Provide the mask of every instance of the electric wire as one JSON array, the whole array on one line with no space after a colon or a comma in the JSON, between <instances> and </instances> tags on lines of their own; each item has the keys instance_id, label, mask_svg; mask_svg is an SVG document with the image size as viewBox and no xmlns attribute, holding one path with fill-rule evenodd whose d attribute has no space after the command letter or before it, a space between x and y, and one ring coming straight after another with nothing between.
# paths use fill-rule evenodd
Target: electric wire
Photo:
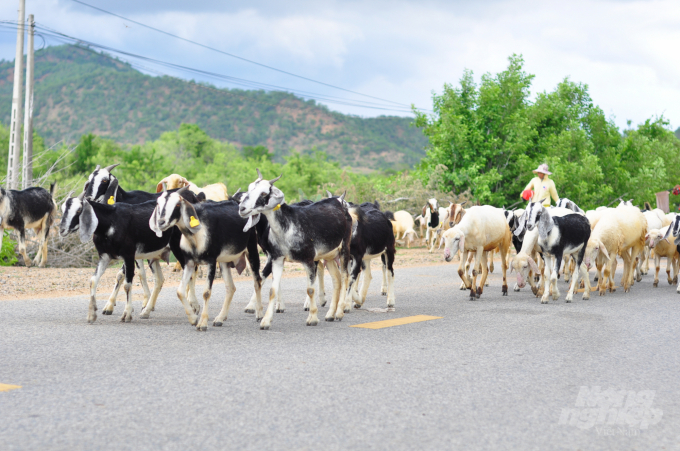
<instances>
[{"instance_id":1,"label":"electric wire","mask_svg":"<svg viewBox=\"0 0 680 451\"><path fill-rule=\"evenodd\" d=\"M130 58L134 58L181 71L188 72L218 79L234 85L271 91L286 91L304 98L348 106L406 113L412 113L411 108L395 108L379 103L362 100L341 98L329 95L308 92L254 81L230 76L167 62L121 50L71 36L36 22L35 28L41 30L35 33L45 42L45 34L59 42L70 43L76 43L82 46L101 49L103 51L124 55ZM17 28L16 21L0 21L0 27ZM147 72L163 75L168 74L136 64ZM125 61L134 66L130 61Z\"/></svg>"},{"instance_id":2,"label":"electric wire","mask_svg":"<svg viewBox=\"0 0 680 451\"><path fill-rule=\"evenodd\" d=\"M316 80L306 77L261 63L197 42L171 33L145 24L89 4L79 0L71 0L74 2L99 11L119 18L149 29L209 50L256 65L291 76L322 85L347 92L354 94L379 100L404 107L410 108L410 106L397 102L361 93Z\"/></svg>"}]
</instances>

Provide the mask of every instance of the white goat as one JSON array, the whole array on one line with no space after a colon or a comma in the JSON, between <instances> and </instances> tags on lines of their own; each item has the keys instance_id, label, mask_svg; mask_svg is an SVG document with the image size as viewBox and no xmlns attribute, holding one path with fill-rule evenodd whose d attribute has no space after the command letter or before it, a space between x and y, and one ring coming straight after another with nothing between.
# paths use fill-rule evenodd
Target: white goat
<instances>
[{"instance_id":1,"label":"white goat","mask_svg":"<svg viewBox=\"0 0 680 451\"><path fill-rule=\"evenodd\" d=\"M473 300L480 297L488 274L487 265L487 257L485 252L500 247L503 284L502 289L503 296L507 295L508 289L506 275L507 268L506 261L508 250L511 243L511 233L503 209L487 206L469 208L461 221L452 228L443 233L445 243L444 258L449 263L458 250L474 252L475 260L472 272L472 280L470 281L463 269L466 259L461 258L458 273L463 281L470 290L470 299ZM478 269L482 271L481 284L477 286Z\"/></svg>"},{"instance_id":2,"label":"white goat","mask_svg":"<svg viewBox=\"0 0 680 451\"><path fill-rule=\"evenodd\" d=\"M401 210L393 213L394 220L389 220L392 224L394 235L397 240L401 239L405 240L407 248L410 248L411 243L413 243L419 237L414 229L415 223L411 214L404 210Z\"/></svg>"}]
</instances>

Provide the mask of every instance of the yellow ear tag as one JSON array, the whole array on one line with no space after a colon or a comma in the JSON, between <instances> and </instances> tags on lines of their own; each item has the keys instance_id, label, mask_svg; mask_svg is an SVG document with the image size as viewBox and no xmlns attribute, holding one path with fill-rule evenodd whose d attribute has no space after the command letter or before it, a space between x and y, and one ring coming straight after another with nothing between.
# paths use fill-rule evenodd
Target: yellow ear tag
<instances>
[{"instance_id":1,"label":"yellow ear tag","mask_svg":"<svg viewBox=\"0 0 680 451\"><path fill-rule=\"evenodd\" d=\"M199 225L200 225L200 221L193 216L190 216L190 225L191 227L195 227Z\"/></svg>"},{"instance_id":2,"label":"yellow ear tag","mask_svg":"<svg viewBox=\"0 0 680 451\"><path fill-rule=\"evenodd\" d=\"M280 209L281 205L282 204L278 204L272 211L276 211Z\"/></svg>"},{"instance_id":3,"label":"yellow ear tag","mask_svg":"<svg viewBox=\"0 0 680 451\"><path fill-rule=\"evenodd\" d=\"M113 205L115 202L115 200L113 196L110 196L110 197L107 202L109 206L110 205Z\"/></svg>"}]
</instances>

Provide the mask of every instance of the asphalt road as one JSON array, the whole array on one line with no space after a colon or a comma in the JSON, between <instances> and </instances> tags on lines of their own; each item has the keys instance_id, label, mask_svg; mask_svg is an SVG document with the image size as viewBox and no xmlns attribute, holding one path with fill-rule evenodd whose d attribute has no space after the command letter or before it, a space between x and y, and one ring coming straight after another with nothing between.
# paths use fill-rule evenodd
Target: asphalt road
<instances>
[{"instance_id":1,"label":"asphalt road","mask_svg":"<svg viewBox=\"0 0 680 451\"><path fill-rule=\"evenodd\" d=\"M396 270L396 312L353 311L342 321L305 327L304 278L285 279L282 288L288 311L275 315L271 331L260 331L253 316L242 312L253 290L250 282L238 283L230 318L220 327L201 333L190 326L172 288L164 289L150 320L139 320L140 304L136 303L132 323L120 323L121 302L112 316L99 316L94 326L86 323L87 297L0 302L0 384L15 384L22 388L0 392L0 450L12 450L363 449L518 449L621 450L680 449L680 295L664 281L654 290L650 274L629 293L618 292L565 304L566 285L560 280L562 300L545 305L525 290L503 298L497 273L479 301L469 301L467 292L458 291L457 264ZM440 319L374 330L348 327L356 324L415 315L434 315ZM379 295L379 279L374 279L365 308L384 308L385 298ZM214 286L211 319L219 312L224 291L222 284ZM597 388L620 397L597 397Z\"/></svg>"}]
</instances>

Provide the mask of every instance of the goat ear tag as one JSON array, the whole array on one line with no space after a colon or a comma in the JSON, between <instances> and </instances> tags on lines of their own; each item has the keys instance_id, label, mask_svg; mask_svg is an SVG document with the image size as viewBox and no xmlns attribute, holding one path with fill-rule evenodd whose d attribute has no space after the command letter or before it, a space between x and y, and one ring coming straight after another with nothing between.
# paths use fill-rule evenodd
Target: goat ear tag
<instances>
[{"instance_id":1,"label":"goat ear tag","mask_svg":"<svg viewBox=\"0 0 680 451\"><path fill-rule=\"evenodd\" d=\"M115 202L115 200L113 196L110 196L107 202L108 205L113 205Z\"/></svg>"},{"instance_id":2,"label":"goat ear tag","mask_svg":"<svg viewBox=\"0 0 680 451\"><path fill-rule=\"evenodd\" d=\"M280 209L281 208L281 204L277 204L277 205L275 208L274 207L272 211L276 211Z\"/></svg>"},{"instance_id":3,"label":"goat ear tag","mask_svg":"<svg viewBox=\"0 0 680 451\"><path fill-rule=\"evenodd\" d=\"M190 226L193 227L197 227L199 224L200 226L200 221L193 216L190 216Z\"/></svg>"}]
</instances>

